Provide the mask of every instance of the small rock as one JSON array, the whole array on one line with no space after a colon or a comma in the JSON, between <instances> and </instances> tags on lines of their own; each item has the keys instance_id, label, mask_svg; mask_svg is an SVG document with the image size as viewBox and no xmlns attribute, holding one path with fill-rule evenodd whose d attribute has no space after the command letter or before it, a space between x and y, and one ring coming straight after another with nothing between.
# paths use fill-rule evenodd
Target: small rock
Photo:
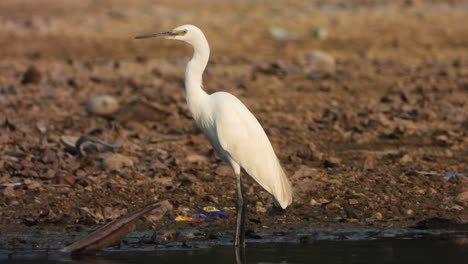
<instances>
[{"instance_id":1,"label":"small rock","mask_svg":"<svg viewBox=\"0 0 468 264\"><path fill-rule=\"evenodd\" d=\"M316 206L321 204L319 203L314 199L312 198L310 201L310 205L312 206Z\"/></svg>"},{"instance_id":2,"label":"small rock","mask_svg":"<svg viewBox=\"0 0 468 264\"><path fill-rule=\"evenodd\" d=\"M28 184L27 185L28 190L42 189L40 188L42 188L42 184L41 183L36 181L33 181Z\"/></svg>"},{"instance_id":3,"label":"small rock","mask_svg":"<svg viewBox=\"0 0 468 264\"><path fill-rule=\"evenodd\" d=\"M162 239L165 241L173 241L177 240L178 236L179 238L180 233L176 230L171 230L167 232L162 235Z\"/></svg>"},{"instance_id":4,"label":"small rock","mask_svg":"<svg viewBox=\"0 0 468 264\"><path fill-rule=\"evenodd\" d=\"M265 207L261 206L258 206L258 204L255 208L255 212L259 214L264 214L268 211L267 210Z\"/></svg>"},{"instance_id":5,"label":"small rock","mask_svg":"<svg viewBox=\"0 0 468 264\"><path fill-rule=\"evenodd\" d=\"M290 178L290 180L294 183L300 183L295 186L298 193L307 193L316 191L323 187L324 183L320 181L316 180L320 177L319 176L316 169L308 167L309 166L302 165Z\"/></svg>"},{"instance_id":6,"label":"small rock","mask_svg":"<svg viewBox=\"0 0 468 264\"><path fill-rule=\"evenodd\" d=\"M189 154L188 156L187 154L186 161L189 163L194 163L201 164L208 163L208 158L205 156L200 155L196 154Z\"/></svg>"},{"instance_id":7,"label":"small rock","mask_svg":"<svg viewBox=\"0 0 468 264\"><path fill-rule=\"evenodd\" d=\"M462 202L468 202L468 191L465 191L463 192L458 195L457 194L456 201L464 203Z\"/></svg>"},{"instance_id":8,"label":"small rock","mask_svg":"<svg viewBox=\"0 0 468 264\"><path fill-rule=\"evenodd\" d=\"M435 144L439 145L437 146L445 147L450 145L449 143L449 139L447 135L439 135L435 137Z\"/></svg>"},{"instance_id":9,"label":"small rock","mask_svg":"<svg viewBox=\"0 0 468 264\"><path fill-rule=\"evenodd\" d=\"M114 114L115 118L121 122L128 122L132 123L136 122L153 121L159 121L164 120L173 115L174 121L178 122L179 115L175 115L164 107L155 102L146 102L145 100L137 99L129 102L121 107L117 113Z\"/></svg>"},{"instance_id":10,"label":"small rock","mask_svg":"<svg viewBox=\"0 0 468 264\"><path fill-rule=\"evenodd\" d=\"M435 189L431 187L429 187L428 191L430 195L433 195L438 193L439 192Z\"/></svg>"},{"instance_id":11,"label":"small rock","mask_svg":"<svg viewBox=\"0 0 468 264\"><path fill-rule=\"evenodd\" d=\"M402 158L400 158L400 162L404 163L408 163L413 162L413 158L408 154L404 154Z\"/></svg>"},{"instance_id":12,"label":"small rock","mask_svg":"<svg viewBox=\"0 0 468 264\"><path fill-rule=\"evenodd\" d=\"M100 96L97 96L89 99L86 103L86 110L90 113L103 116L110 115L116 112L119 108L119 104L117 100L113 97L109 95L104 95Z\"/></svg>"},{"instance_id":13,"label":"small rock","mask_svg":"<svg viewBox=\"0 0 468 264\"><path fill-rule=\"evenodd\" d=\"M382 220L383 218L383 214L379 212L377 212L371 217L374 219L378 220Z\"/></svg>"},{"instance_id":14,"label":"small rock","mask_svg":"<svg viewBox=\"0 0 468 264\"><path fill-rule=\"evenodd\" d=\"M216 168L215 173L220 176L229 176L233 174L233 172L232 168L227 165L221 165Z\"/></svg>"},{"instance_id":15,"label":"small rock","mask_svg":"<svg viewBox=\"0 0 468 264\"><path fill-rule=\"evenodd\" d=\"M423 195L426 194L426 190L422 188L416 187L414 190L415 193Z\"/></svg>"},{"instance_id":16,"label":"small rock","mask_svg":"<svg viewBox=\"0 0 468 264\"><path fill-rule=\"evenodd\" d=\"M376 158L373 156L368 156L365 160L363 166L363 170L365 171L374 170L376 168L377 162Z\"/></svg>"},{"instance_id":17,"label":"small rock","mask_svg":"<svg viewBox=\"0 0 468 264\"><path fill-rule=\"evenodd\" d=\"M256 65L253 70L254 75L257 73L259 73L267 75L273 75L279 77L280 79L284 79L287 75L288 73L284 66L279 62L274 62L270 64L268 64Z\"/></svg>"},{"instance_id":18,"label":"small rock","mask_svg":"<svg viewBox=\"0 0 468 264\"><path fill-rule=\"evenodd\" d=\"M30 65L24 74L21 81L22 84L39 84L42 78L42 74L41 73L36 67L32 65L31 67Z\"/></svg>"},{"instance_id":19,"label":"small rock","mask_svg":"<svg viewBox=\"0 0 468 264\"><path fill-rule=\"evenodd\" d=\"M15 191L13 187L8 187L4 189L3 192L2 192L4 196L9 197L16 197Z\"/></svg>"},{"instance_id":20,"label":"small rock","mask_svg":"<svg viewBox=\"0 0 468 264\"><path fill-rule=\"evenodd\" d=\"M348 202L349 205L355 205L359 203L360 202L356 199L352 198L353 199L349 199Z\"/></svg>"},{"instance_id":21,"label":"small rock","mask_svg":"<svg viewBox=\"0 0 468 264\"><path fill-rule=\"evenodd\" d=\"M68 148L75 149L76 143L78 141L79 137L71 136L62 136L61 135L60 140L65 147Z\"/></svg>"},{"instance_id":22,"label":"small rock","mask_svg":"<svg viewBox=\"0 0 468 264\"><path fill-rule=\"evenodd\" d=\"M314 73L334 73L336 65L335 58L331 55L325 52L318 50L313 50L315 51L308 52L305 56L306 65L306 69L309 73L307 74Z\"/></svg>"},{"instance_id":23,"label":"small rock","mask_svg":"<svg viewBox=\"0 0 468 264\"><path fill-rule=\"evenodd\" d=\"M16 190L12 187L8 187L3 190L3 195L10 198L14 198L23 195L25 192L25 190L21 189L16 189Z\"/></svg>"},{"instance_id":24,"label":"small rock","mask_svg":"<svg viewBox=\"0 0 468 264\"><path fill-rule=\"evenodd\" d=\"M341 162L341 160L337 158L332 158L334 157L330 158L329 158L323 161L323 166L326 168L337 168Z\"/></svg>"},{"instance_id":25,"label":"small rock","mask_svg":"<svg viewBox=\"0 0 468 264\"><path fill-rule=\"evenodd\" d=\"M118 170L124 167L132 167L134 164L132 159L121 154L115 153L117 154L111 154L106 156L103 161L102 166L107 170Z\"/></svg>"},{"instance_id":26,"label":"small rock","mask_svg":"<svg viewBox=\"0 0 468 264\"><path fill-rule=\"evenodd\" d=\"M33 226L38 224L38 223L37 219L35 219L31 217L27 217L23 219L23 224L25 224L27 226Z\"/></svg>"},{"instance_id":27,"label":"small rock","mask_svg":"<svg viewBox=\"0 0 468 264\"><path fill-rule=\"evenodd\" d=\"M342 209L342 207L337 203L334 202L327 204L325 208L328 210L333 210Z\"/></svg>"},{"instance_id":28,"label":"small rock","mask_svg":"<svg viewBox=\"0 0 468 264\"><path fill-rule=\"evenodd\" d=\"M47 132L47 126L44 124L38 123L37 125L36 123L36 127L40 133L41 132L43 134Z\"/></svg>"},{"instance_id":29,"label":"small rock","mask_svg":"<svg viewBox=\"0 0 468 264\"><path fill-rule=\"evenodd\" d=\"M303 146L302 146L295 151L294 155L296 155L302 159L308 160L312 160L319 161L323 159L323 155L312 142L309 142L309 143Z\"/></svg>"},{"instance_id":30,"label":"small rock","mask_svg":"<svg viewBox=\"0 0 468 264\"><path fill-rule=\"evenodd\" d=\"M411 209L407 209L405 212L406 215L409 216L413 216L414 215L414 211Z\"/></svg>"},{"instance_id":31,"label":"small rock","mask_svg":"<svg viewBox=\"0 0 468 264\"><path fill-rule=\"evenodd\" d=\"M312 198L310 201L310 205L313 206L318 206L326 204L329 204L331 201L327 199L323 198L318 198L320 199L316 200Z\"/></svg>"}]
</instances>

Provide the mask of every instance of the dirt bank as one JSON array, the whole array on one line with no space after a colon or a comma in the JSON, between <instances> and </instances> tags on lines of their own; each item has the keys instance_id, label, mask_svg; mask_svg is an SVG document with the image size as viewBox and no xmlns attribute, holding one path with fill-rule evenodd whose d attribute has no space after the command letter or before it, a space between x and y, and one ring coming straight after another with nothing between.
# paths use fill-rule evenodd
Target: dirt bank
<instances>
[{"instance_id":1,"label":"dirt bank","mask_svg":"<svg viewBox=\"0 0 468 264\"><path fill-rule=\"evenodd\" d=\"M203 81L208 92L223 90L235 94L252 110L266 130L297 192L294 204L284 212L274 207L273 199L251 180L245 182L249 204L249 228L255 230L312 226L359 226L406 227L436 217L462 222L468 221L467 135L468 121L468 10L462 1L315 1L308 4L298 1L264 3L247 1L208 3L204 1L163 1L158 5L145 1L85 1L64 4L60 1L46 0L37 5L36 1L3 1L0 5L0 216L0 232L43 230L81 230L105 223L157 200L169 199L181 211L193 212L199 206L215 206L231 215L228 219L199 224L164 221L155 224L167 228L234 228L235 180L230 169L220 162L201 133L194 125L184 99L182 75L191 50L183 44L160 40L136 41L131 38L137 34L169 29L185 23L197 24L205 31L211 46L212 57ZM84 135L89 135L114 145L110 149L88 140L78 150L66 143ZM104 109L96 110L86 101L101 95L109 95ZM152 225L150 217L140 223L142 229Z\"/></svg>"}]
</instances>

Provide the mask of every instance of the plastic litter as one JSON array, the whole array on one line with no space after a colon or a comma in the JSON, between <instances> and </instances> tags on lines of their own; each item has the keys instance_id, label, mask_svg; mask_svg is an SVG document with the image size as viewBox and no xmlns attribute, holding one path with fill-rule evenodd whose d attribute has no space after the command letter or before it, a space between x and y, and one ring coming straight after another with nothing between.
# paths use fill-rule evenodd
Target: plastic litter
<instances>
[{"instance_id":1,"label":"plastic litter","mask_svg":"<svg viewBox=\"0 0 468 264\"><path fill-rule=\"evenodd\" d=\"M463 173L446 173L442 176L449 178L459 177L463 177L467 175Z\"/></svg>"},{"instance_id":2,"label":"plastic litter","mask_svg":"<svg viewBox=\"0 0 468 264\"><path fill-rule=\"evenodd\" d=\"M228 215L224 212L216 208L217 207L207 206L209 207L197 208L198 213L189 215L190 214L179 214L175 216L169 216L169 219L173 221L180 222L178 221L193 222L200 222L218 217L221 218L227 218Z\"/></svg>"},{"instance_id":3,"label":"plastic litter","mask_svg":"<svg viewBox=\"0 0 468 264\"><path fill-rule=\"evenodd\" d=\"M297 40L300 38L298 34L294 32L290 32L286 29L281 27L273 26L269 28L269 30L271 35L275 40L284 41L290 41Z\"/></svg>"}]
</instances>

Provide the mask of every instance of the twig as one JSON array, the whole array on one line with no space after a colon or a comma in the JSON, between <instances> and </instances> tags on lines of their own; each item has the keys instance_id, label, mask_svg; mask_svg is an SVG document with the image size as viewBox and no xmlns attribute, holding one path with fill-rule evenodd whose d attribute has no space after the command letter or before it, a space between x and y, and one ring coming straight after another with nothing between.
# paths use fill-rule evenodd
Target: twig
<instances>
[{"instance_id":1,"label":"twig","mask_svg":"<svg viewBox=\"0 0 468 264\"><path fill-rule=\"evenodd\" d=\"M126 215L109 223L93 232L87 236L62 249L60 252L75 253L98 250L105 247L121 237L132 231L133 227L131 223L145 214L151 211L154 213L159 214L158 219L162 218L167 211L172 210L172 205L166 200L161 202L150 205L140 210Z\"/></svg>"}]
</instances>

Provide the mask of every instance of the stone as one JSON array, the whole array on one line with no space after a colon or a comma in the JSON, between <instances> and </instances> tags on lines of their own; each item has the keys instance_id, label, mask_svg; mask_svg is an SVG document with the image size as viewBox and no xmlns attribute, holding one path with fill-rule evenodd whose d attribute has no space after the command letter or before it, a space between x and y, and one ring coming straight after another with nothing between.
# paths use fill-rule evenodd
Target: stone
<instances>
[{"instance_id":1,"label":"stone","mask_svg":"<svg viewBox=\"0 0 468 264\"><path fill-rule=\"evenodd\" d=\"M109 170L118 170L124 167L132 167L134 164L133 160L121 154L115 153L105 156L105 157L102 164L104 169Z\"/></svg>"},{"instance_id":2,"label":"stone","mask_svg":"<svg viewBox=\"0 0 468 264\"><path fill-rule=\"evenodd\" d=\"M103 96L98 96L90 98L85 104L86 110L87 111L92 114L105 116L110 115L114 113L118 110L120 106L118 101L112 96L108 95L101 95Z\"/></svg>"},{"instance_id":3,"label":"stone","mask_svg":"<svg viewBox=\"0 0 468 264\"><path fill-rule=\"evenodd\" d=\"M41 73L34 65L28 67L23 76L21 82L23 84L39 84L42 78L42 74Z\"/></svg>"}]
</instances>

